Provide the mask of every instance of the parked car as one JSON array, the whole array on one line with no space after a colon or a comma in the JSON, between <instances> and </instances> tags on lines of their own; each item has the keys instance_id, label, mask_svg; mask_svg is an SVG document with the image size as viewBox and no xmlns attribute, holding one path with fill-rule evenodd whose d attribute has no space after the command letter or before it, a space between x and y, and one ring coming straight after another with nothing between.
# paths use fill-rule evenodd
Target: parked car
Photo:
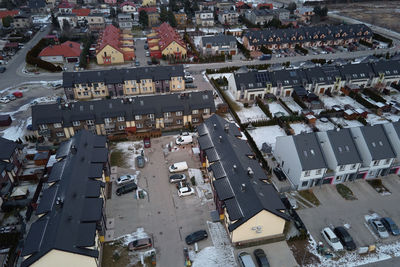
<instances>
[{"instance_id":1,"label":"parked car","mask_svg":"<svg viewBox=\"0 0 400 267\"><path fill-rule=\"evenodd\" d=\"M131 251L139 250L141 249L150 248L152 246L152 242L151 238L143 238L141 239L135 240L129 243L128 248Z\"/></svg>"},{"instance_id":2,"label":"parked car","mask_svg":"<svg viewBox=\"0 0 400 267\"><path fill-rule=\"evenodd\" d=\"M116 183L118 186L131 182L136 182L137 176L135 175L122 175L124 176L120 176L116 181Z\"/></svg>"},{"instance_id":3,"label":"parked car","mask_svg":"<svg viewBox=\"0 0 400 267\"><path fill-rule=\"evenodd\" d=\"M184 174L174 174L170 176L169 179L170 183L174 183L186 180L186 175Z\"/></svg>"},{"instance_id":4,"label":"parked car","mask_svg":"<svg viewBox=\"0 0 400 267\"><path fill-rule=\"evenodd\" d=\"M194 84L190 83L189 84L185 84L186 89L194 89L198 87Z\"/></svg>"},{"instance_id":5,"label":"parked car","mask_svg":"<svg viewBox=\"0 0 400 267\"><path fill-rule=\"evenodd\" d=\"M188 246L189 245L190 245L207 238L208 236L207 232L204 230L199 230L187 236L186 236L185 240Z\"/></svg>"},{"instance_id":6,"label":"parked car","mask_svg":"<svg viewBox=\"0 0 400 267\"><path fill-rule=\"evenodd\" d=\"M278 179L278 180L282 181L286 180L286 176L280 167L275 167L273 170L274 173Z\"/></svg>"},{"instance_id":7,"label":"parked car","mask_svg":"<svg viewBox=\"0 0 400 267\"><path fill-rule=\"evenodd\" d=\"M6 68L4 67L0 67L0 73L4 73L6 70Z\"/></svg>"},{"instance_id":8,"label":"parked car","mask_svg":"<svg viewBox=\"0 0 400 267\"><path fill-rule=\"evenodd\" d=\"M330 228L326 227L321 232L321 234L329 245L331 246L334 251L338 251L343 250L343 246L340 242L338 237L335 234Z\"/></svg>"},{"instance_id":9,"label":"parked car","mask_svg":"<svg viewBox=\"0 0 400 267\"><path fill-rule=\"evenodd\" d=\"M195 193L194 189L188 186L187 187L183 187L178 189L178 196L180 197L189 196Z\"/></svg>"},{"instance_id":10,"label":"parked car","mask_svg":"<svg viewBox=\"0 0 400 267\"><path fill-rule=\"evenodd\" d=\"M145 50L149 50L147 49L149 48L147 44L145 44L144 47Z\"/></svg>"},{"instance_id":11,"label":"parked car","mask_svg":"<svg viewBox=\"0 0 400 267\"><path fill-rule=\"evenodd\" d=\"M240 252L238 255L238 261L241 267L257 267L252 259L250 254L246 252Z\"/></svg>"},{"instance_id":12,"label":"parked car","mask_svg":"<svg viewBox=\"0 0 400 267\"><path fill-rule=\"evenodd\" d=\"M2 97L4 98L0 98L0 103L8 103L11 101L6 97Z\"/></svg>"},{"instance_id":13,"label":"parked car","mask_svg":"<svg viewBox=\"0 0 400 267\"><path fill-rule=\"evenodd\" d=\"M146 148L150 148L151 146L151 144L150 137L145 137L144 140L144 147Z\"/></svg>"},{"instance_id":14,"label":"parked car","mask_svg":"<svg viewBox=\"0 0 400 267\"><path fill-rule=\"evenodd\" d=\"M400 233L400 231L398 227L394 221L391 218L387 217L383 217L385 218L381 218L381 222L384 226L388 232L395 236L399 235Z\"/></svg>"},{"instance_id":15,"label":"parked car","mask_svg":"<svg viewBox=\"0 0 400 267\"><path fill-rule=\"evenodd\" d=\"M16 97L15 96L11 94L12 95L7 95L6 97L11 101L17 100L16 99Z\"/></svg>"},{"instance_id":16,"label":"parked car","mask_svg":"<svg viewBox=\"0 0 400 267\"><path fill-rule=\"evenodd\" d=\"M13 92L13 95L17 98L22 98L23 97L23 93L19 91L15 91L17 92Z\"/></svg>"},{"instance_id":17,"label":"parked car","mask_svg":"<svg viewBox=\"0 0 400 267\"><path fill-rule=\"evenodd\" d=\"M135 66L140 66L140 61L138 60L135 61Z\"/></svg>"},{"instance_id":18,"label":"parked car","mask_svg":"<svg viewBox=\"0 0 400 267\"><path fill-rule=\"evenodd\" d=\"M340 226L335 228L334 227L334 232L339 239L345 249L351 251L356 249L356 246L352 238L348 232L344 227Z\"/></svg>"},{"instance_id":19,"label":"parked car","mask_svg":"<svg viewBox=\"0 0 400 267\"><path fill-rule=\"evenodd\" d=\"M380 219L369 219L368 221L372 228L374 232L378 234L380 238L388 238L389 236L389 235L385 228L381 222Z\"/></svg>"},{"instance_id":20,"label":"parked car","mask_svg":"<svg viewBox=\"0 0 400 267\"><path fill-rule=\"evenodd\" d=\"M116 194L119 196L123 194L125 194L133 191L137 189L137 184L133 182L129 183L128 183L124 185L116 190Z\"/></svg>"},{"instance_id":21,"label":"parked car","mask_svg":"<svg viewBox=\"0 0 400 267\"><path fill-rule=\"evenodd\" d=\"M259 267L270 267L270 265L266 256L265 252L261 249L256 249L253 253L257 263Z\"/></svg>"},{"instance_id":22,"label":"parked car","mask_svg":"<svg viewBox=\"0 0 400 267\"><path fill-rule=\"evenodd\" d=\"M145 51L147 52L145 53L146 57L150 57L150 52L149 51Z\"/></svg>"},{"instance_id":23,"label":"parked car","mask_svg":"<svg viewBox=\"0 0 400 267\"><path fill-rule=\"evenodd\" d=\"M137 167L142 168L145 166L145 158L142 156L140 155L136 157L136 163Z\"/></svg>"},{"instance_id":24,"label":"parked car","mask_svg":"<svg viewBox=\"0 0 400 267\"><path fill-rule=\"evenodd\" d=\"M188 168L188 166L186 162L185 161L183 162L178 162L173 164L169 166L169 172L173 173L175 172L179 172L186 171Z\"/></svg>"},{"instance_id":25,"label":"parked car","mask_svg":"<svg viewBox=\"0 0 400 267\"><path fill-rule=\"evenodd\" d=\"M185 79L184 77L185 83L193 83L193 78L189 77L185 77Z\"/></svg>"}]
</instances>

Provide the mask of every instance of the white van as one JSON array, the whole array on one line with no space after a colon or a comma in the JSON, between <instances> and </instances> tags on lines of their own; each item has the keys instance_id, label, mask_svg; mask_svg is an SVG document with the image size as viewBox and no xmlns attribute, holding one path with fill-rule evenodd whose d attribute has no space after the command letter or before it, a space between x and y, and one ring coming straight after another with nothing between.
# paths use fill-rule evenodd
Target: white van
<instances>
[{"instance_id":1,"label":"white van","mask_svg":"<svg viewBox=\"0 0 400 267\"><path fill-rule=\"evenodd\" d=\"M186 162L179 162L175 163L170 166L169 167L169 172L173 173L175 172L179 172L186 171L188 168L188 166Z\"/></svg>"},{"instance_id":2,"label":"white van","mask_svg":"<svg viewBox=\"0 0 400 267\"><path fill-rule=\"evenodd\" d=\"M188 144L193 142L193 139L191 135L181 135L177 137L176 142L177 145L183 145Z\"/></svg>"}]
</instances>

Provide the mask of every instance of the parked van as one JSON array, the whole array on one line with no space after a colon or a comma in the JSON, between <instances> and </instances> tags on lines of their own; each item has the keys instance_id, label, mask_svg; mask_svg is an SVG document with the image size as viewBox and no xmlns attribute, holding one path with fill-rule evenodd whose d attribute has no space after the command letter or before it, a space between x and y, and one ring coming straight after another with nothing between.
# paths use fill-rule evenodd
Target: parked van
<instances>
[{"instance_id":1,"label":"parked van","mask_svg":"<svg viewBox=\"0 0 400 267\"><path fill-rule=\"evenodd\" d=\"M189 144L193 142L193 139L191 135L184 136L182 135L180 136L178 136L176 140L176 144L178 145L182 145Z\"/></svg>"},{"instance_id":2,"label":"parked van","mask_svg":"<svg viewBox=\"0 0 400 267\"><path fill-rule=\"evenodd\" d=\"M246 252L240 252L238 255L238 260L241 267L257 267L252 259L251 255Z\"/></svg>"},{"instance_id":3,"label":"parked van","mask_svg":"<svg viewBox=\"0 0 400 267\"><path fill-rule=\"evenodd\" d=\"M184 171L188 169L188 166L186 162L177 162L179 163L175 163L170 166L169 167L169 171L172 173L176 172L180 172Z\"/></svg>"}]
</instances>

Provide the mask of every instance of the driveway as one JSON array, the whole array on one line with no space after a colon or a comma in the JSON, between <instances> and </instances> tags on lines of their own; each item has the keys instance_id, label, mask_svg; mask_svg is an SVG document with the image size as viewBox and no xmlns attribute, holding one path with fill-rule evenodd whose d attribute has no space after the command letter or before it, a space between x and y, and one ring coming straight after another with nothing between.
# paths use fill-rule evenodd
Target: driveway
<instances>
[{"instance_id":1,"label":"driveway","mask_svg":"<svg viewBox=\"0 0 400 267\"><path fill-rule=\"evenodd\" d=\"M146 166L142 169L139 177L138 186L147 191L148 195L147 199L135 199L133 192L119 197L115 195L115 183L113 183L112 196L107 202L106 212L108 220L114 218L114 238L134 232L138 227L143 227L146 233L154 237L154 246L157 252L157 262L161 262L163 266L182 266L184 261L183 256L183 248L187 246L184 241L185 236L200 229L208 229L206 222L210 220L210 211L215 210L212 200L205 202L199 198L197 190L195 195L178 198L176 186L169 183L167 166L175 162L184 161L188 163L189 168L200 168L199 157L191 154L191 146L181 147L174 152L167 152L164 147L175 140L173 136L166 136L159 138L151 139L152 147L145 150L144 154L147 159ZM199 249L212 245L211 237L198 243ZM130 169L120 170L118 175L136 172L132 165ZM132 155L127 154L126 157L132 161Z\"/></svg>"},{"instance_id":2,"label":"driveway","mask_svg":"<svg viewBox=\"0 0 400 267\"><path fill-rule=\"evenodd\" d=\"M385 240L380 239L374 234L371 233L371 228L365 223L364 215L376 213L383 217L391 217L395 222L400 223L400 214L397 205L392 204L400 202L400 195L396 193L400 190L400 181L398 176L392 176L382 179L383 183L393 194L385 196L378 194L365 180L358 180L354 182L345 183L353 192L357 200L352 201L343 199L337 192L335 185L324 185L313 189L314 193L321 203L319 207L298 210L298 213L313 237L318 241L322 239L320 232L324 227L331 226L338 226L348 224L351 226L349 232L355 241L357 246L365 246L378 243L391 243L398 240L398 237L391 236Z\"/></svg>"}]
</instances>

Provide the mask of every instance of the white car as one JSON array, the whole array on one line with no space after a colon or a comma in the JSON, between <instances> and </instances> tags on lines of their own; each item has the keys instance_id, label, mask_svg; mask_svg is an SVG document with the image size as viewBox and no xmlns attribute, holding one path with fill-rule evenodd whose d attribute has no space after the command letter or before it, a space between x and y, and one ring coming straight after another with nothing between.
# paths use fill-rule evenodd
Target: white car
<instances>
[{"instance_id":1,"label":"white car","mask_svg":"<svg viewBox=\"0 0 400 267\"><path fill-rule=\"evenodd\" d=\"M130 182L134 182L137 183L137 176L135 175L124 175L120 177L116 180L116 184L119 186Z\"/></svg>"},{"instance_id":2,"label":"white car","mask_svg":"<svg viewBox=\"0 0 400 267\"><path fill-rule=\"evenodd\" d=\"M372 219L368 220L368 221L372 228L374 232L378 234L380 238L388 238L389 236L389 235L386 229L382 223L381 223L380 219L376 218L378 219Z\"/></svg>"},{"instance_id":3,"label":"white car","mask_svg":"<svg viewBox=\"0 0 400 267\"><path fill-rule=\"evenodd\" d=\"M6 97L2 97L4 98L0 98L0 103L8 103L11 101Z\"/></svg>"},{"instance_id":4,"label":"white car","mask_svg":"<svg viewBox=\"0 0 400 267\"><path fill-rule=\"evenodd\" d=\"M327 243L331 246L334 251L339 251L344 249L339 239L330 228L326 227L321 232L321 234L324 238Z\"/></svg>"},{"instance_id":5,"label":"white car","mask_svg":"<svg viewBox=\"0 0 400 267\"><path fill-rule=\"evenodd\" d=\"M194 194L195 192L193 188L186 186L188 187L182 187L178 189L178 195L179 197L188 196Z\"/></svg>"}]
</instances>

